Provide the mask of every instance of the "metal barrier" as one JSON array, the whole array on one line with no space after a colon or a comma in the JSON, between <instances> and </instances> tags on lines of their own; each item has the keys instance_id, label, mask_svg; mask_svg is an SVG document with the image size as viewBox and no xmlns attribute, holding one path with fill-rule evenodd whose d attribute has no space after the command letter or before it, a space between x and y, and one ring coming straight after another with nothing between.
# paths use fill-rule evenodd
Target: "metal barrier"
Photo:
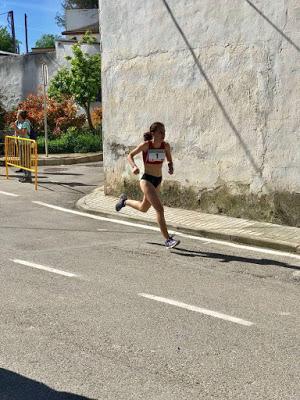
<instances>
[{"instance_id":1,"label":"metal barrier","mask_svg":"<svg viewBox=\"0 0 300 400\"><path fill-rule=\"evenodd\" d=\"M34 173L35 179L35 190L37 190L37 169L38 161L37 144L35 140L28 139L14 136L5 136L5 156L6 178L8 179L8 166L19 168Z\"/></svg>"}]
</instances>

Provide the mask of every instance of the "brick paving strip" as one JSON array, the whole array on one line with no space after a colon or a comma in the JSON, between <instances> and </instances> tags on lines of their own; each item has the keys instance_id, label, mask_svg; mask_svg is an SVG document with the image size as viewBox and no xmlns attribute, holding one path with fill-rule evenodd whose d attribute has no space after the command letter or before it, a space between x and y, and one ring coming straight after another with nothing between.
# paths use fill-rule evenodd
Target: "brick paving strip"
<instances>
[{"instance_id":1,"label":"brick paving strip","mask_svg":"<svg viewBox=\"0 0 300 400\"><path fill-rule=\"evenodd\" d=\"M209 214L193 211L175 208L165 207L165 214L168 226L179 231L210 238L225 240L285 251L295 253L300 253L300 228L236 218L218 215ZM105 196L103 187L99 187L90 194L85 196L77 202L77 207L83 211L95 213L133 220L137 220L153 224L156 224L155 213L153 209L144 214L128 207L123 208L121 212L117 213L114 208L118 198L111 196Z\"/></svg>"}]
</instances>

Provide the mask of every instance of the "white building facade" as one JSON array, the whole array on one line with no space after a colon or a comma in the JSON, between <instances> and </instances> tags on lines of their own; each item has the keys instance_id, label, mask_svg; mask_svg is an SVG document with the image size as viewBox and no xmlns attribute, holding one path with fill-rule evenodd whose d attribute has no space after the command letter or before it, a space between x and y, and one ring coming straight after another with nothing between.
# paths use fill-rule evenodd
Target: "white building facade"
<instances>
[{"instance_id":1,"label":"white building facade","mask_svg":"<svg viewBox=\"0 0 300 400\"><path fill-rule=\"evenodd\" d=\"M214 213L253 218L293 225L300 225L300 62L300 8L297 0L268 0L264 1L212 0L195 1L161 0L100 0L100 15L102 55L102 90L104 114L104 161L107 193L118 193L124 189L134 196L138 191L138 180L132 176L126 161L126 155L131 148L141 142L143 134L155 120L166 124L167 138L172 147L176 174L170 178L166 173L162 193L165 203Z\"/></svg>"}]
</instances>

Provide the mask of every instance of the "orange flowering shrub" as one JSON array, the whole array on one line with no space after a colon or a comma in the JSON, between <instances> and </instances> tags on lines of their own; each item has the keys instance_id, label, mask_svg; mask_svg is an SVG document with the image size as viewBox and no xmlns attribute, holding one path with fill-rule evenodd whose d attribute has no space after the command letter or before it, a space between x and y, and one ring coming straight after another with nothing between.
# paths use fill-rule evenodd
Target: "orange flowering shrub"
<instances>
[{"instance_id":1,"label":"orange flowering shrub","mask_svg":"<svg viewBox=\"0 0 300 400\"><path fill-rule=\"evenodd\" d=\"M72 99L65 99L61 103L47 97L47 115L48 129L54 136L58 136L63 132L64 132L70 127L75 127L78 129L84 125L86 118L83 114L77 116L77 107ZM35 131L39 133L44 131L44 115L43 108L44 100L43 95L39 94L37 95L31 94L23 101L18 104L18 109L26 110L28 113L28 117L32 124ZM17 111L7 112L5 119L7 125L9 125L16 120Z\"/></svg>"},{"instance_id":2,"label":"orange flowering shrub","mask_svg":"<svg viewBox=\"0 0 300 400\"><path fill-rule=\"evenodd\" d=\"M91 113L91 116L93 125L95 128L100 126L102 123L102 108L100 105L99 107L95 107Z\"/></svg>"}]
</instances>

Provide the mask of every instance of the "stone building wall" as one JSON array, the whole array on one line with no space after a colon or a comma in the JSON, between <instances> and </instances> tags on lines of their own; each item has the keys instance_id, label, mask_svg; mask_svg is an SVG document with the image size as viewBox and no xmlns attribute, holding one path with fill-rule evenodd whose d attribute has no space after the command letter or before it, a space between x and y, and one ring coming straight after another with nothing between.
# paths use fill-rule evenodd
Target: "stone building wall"
<instances>
[{"instance_id":1,"label":"stone building wall","mask_svg":"<svg viewBox=\"0 0 300 400\"><path fill-rule=\"evenodd\" d=\"M35 54L31 54L19 56L6 56L0 58L0 91L4 96L3 103L7 111L16 107L18 103L24 99L28 94L37 92L38 88L42 83L42 63L46 63L48 65L49 73L49 79L56 72L57 68L55 57L55 53Z\"/></svg>"},{"instance_id":2,"label":"stone building wall","mask_svg":"<svg viewBox=\"0 0 300 400\"><path fill-rule=\"evenodd\" d=\"M72 56L72 46L75 42L63 40L56 41L56 50L49 52L31 53L18 56L4 56L0 57L0 91L4 96L3 103L6 109L10 110L16 107L18 103L26 98L31 93L37 93L42 84L42 64L44 63L48 66L49 78L49 82L60 68L68 66L69 62L64 58L67 56ZM98 43L89 45L84 43L82 46L83 51L89 54L99 54L100 48Z\"/></svg>"},{"instance_id":3,"label":"stone building wall","mask_svg":"<svg viewBox=\"0 0 300 400\"><path fill-rule=\"evenodd\" d=\"M102 57L102 89L104 116L104 162L107 193L116 193L125 188L129 193L137 196L138 179L132 176L126 161L127 152L140 142L143 134L153 121L162 121L166 124L167 138L172 147L176 174L171 177L166 174L162 192L166 204L198 209L207 212L252 218L294 225L300 224L300 32L300 6L298 0L167 0L100 0L100 14Z\"/></svg>"}]
</instances>

